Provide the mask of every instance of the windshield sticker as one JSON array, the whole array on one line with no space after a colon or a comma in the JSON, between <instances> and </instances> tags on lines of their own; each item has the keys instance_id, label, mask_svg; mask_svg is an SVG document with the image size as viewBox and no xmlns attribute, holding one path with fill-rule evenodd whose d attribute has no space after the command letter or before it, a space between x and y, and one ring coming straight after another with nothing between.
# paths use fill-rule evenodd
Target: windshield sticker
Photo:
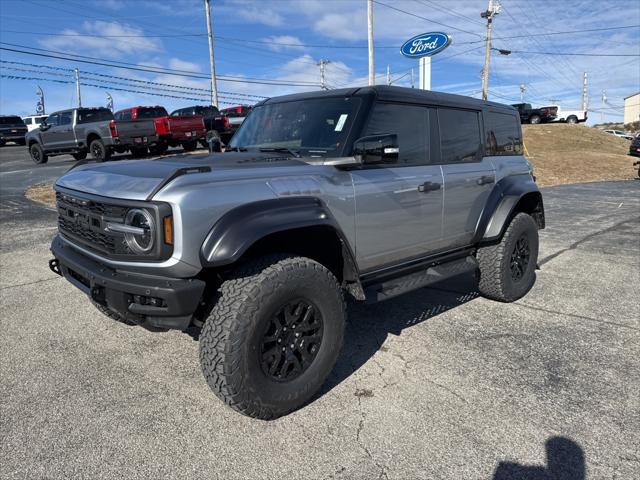
<instances>
[{"instance_id":1,"label":"windshield sticker","mask_svg":"<svg viewBox=\"0 0 640 480\"><path fill-rule=\"evenodd\" d=\"M341 132L347 119L348 115L349 114L341 114L339 118L336 126L335 129L336 132Z\"/></svg>"}]
</instances>

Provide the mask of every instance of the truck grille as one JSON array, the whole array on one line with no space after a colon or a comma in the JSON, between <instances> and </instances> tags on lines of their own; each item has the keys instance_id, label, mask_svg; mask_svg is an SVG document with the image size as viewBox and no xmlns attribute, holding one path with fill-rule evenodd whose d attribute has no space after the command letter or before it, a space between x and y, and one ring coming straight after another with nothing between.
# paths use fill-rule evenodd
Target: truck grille
<instances>
[{"instance_id":1,"label":"truck grille","mask_svg":"<svg viewBox=\"0 0 640 480\"><path fill-rule=\"evenodd\" d=\"M130 252L124 241L123 237L105 231L106 221L122 222L127 211L125 207L85 199L56 191L56 196L58 215L58 227L61 234L92 249L104 254L129 254Z\"/></svg>"}]
</instances>

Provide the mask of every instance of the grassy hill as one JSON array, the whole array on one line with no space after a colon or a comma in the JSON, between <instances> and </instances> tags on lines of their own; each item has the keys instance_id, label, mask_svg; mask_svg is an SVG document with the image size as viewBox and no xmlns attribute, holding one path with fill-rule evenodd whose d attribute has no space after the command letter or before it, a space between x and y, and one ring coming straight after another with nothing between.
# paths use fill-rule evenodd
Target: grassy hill
<instances>
[{"instance_id":1,"label":"grassy hill","mask_svg":"<svg viewBox=\"0 0 640 480\"><path fill-rule=\"evenodd\" d=\"M604 133L600 130L579 125L557 124L541 124L539 125L523 125L524 139L529 161L534 165L538 183L542 186L609 180L632 179L638 176L633 166L634 158L628 155L630 141Z\"/></svg>"}]
</instances>

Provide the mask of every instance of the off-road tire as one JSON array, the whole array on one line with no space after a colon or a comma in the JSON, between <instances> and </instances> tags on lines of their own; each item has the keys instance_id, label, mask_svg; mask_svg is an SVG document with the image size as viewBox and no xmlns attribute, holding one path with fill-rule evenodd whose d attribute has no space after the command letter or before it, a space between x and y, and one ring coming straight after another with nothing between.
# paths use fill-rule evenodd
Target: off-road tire
<instances>
[{"instance_id":1,"label":"off-road tire","mask_svg":"<svg viewBox=\"0 0 640 480\"><path fill-rule=\"evenodd\" d=\"M73 158L77 161L80 161L86 159L87 155L87 152L85 151L82 152L72 153Z\"/></svg>"},{"instance_id":2,"label":"off-road tire","mask_svg":"<svg viewBox=\"0 0 640 480\"><path fill-rule=\"evenodd\" d=\"M512 302L524 296L531 288L535 280L535 270L537 262L539 242L537 225L530 215L523 213L518 213L511 221L500 242L494 245L479 248L477 254L480 275L478 288L481 294L487 298L504 302ZM523 236L527 239L530 255L527 265L520 279L514 281L510 265L517 243Z\"/></svg>"},{"instance_id":3,"label":"off-road tire","mask_svg":"<svg viewBox=\"0 0 640 480\"><path fill-rule=\"evenodd\" d=\"M44 164L48 162L48 156L44 152L43 147L38 143L33 143L29 148L30 155L32 160L37 164Z\"/></svg>"},{"instance_id":4,"label":"off-road tire","mask_svg":"<svg viewBox=\"0 0 640 480\"><path fill-rule=\"evenodd\" d=\"M182 142L182 147L185 152L189 152L194 150L196 149L198 144L196 140L189 140L191 141L186 141Z\"/></svg>"},{"instance_id":5,"label":"off-road tire","mask_svg":"<svg viewBox=\"0 0 640 480\"><path fill-rule=\"evenodd\" d=\"M572 115L566 119L566 123L571 124L577 124L578 122L578 120L576 116Z\"/></svg>"},{"instance_id":6,"label":"off-road tire","mask_svg":"<svg viewBox=\"0 0 640 480\"><path fill-rule=\"evenodd\" d=\"M102 162L109 160L111 153L110 148L106 147L101 139L94 139L90 144L89 149L93 158L97 161Z\"/></svg>"},{"instance_id":7,"label":"off-road tire","mask_svg":"<svg viewBox=\"0 0 640 480\"><path fill-rule=\"evenodd\" d=\"M127 325L132 326L137 325L131 321L126 319L117 313L112 311L107 307L96 302L91 302L96 308L97 310L109 318L116 321Z\"/></svg>"},{"instance_id":8,"label":"off-road tire","mask_svg":"<svg viewBox=\"0 0 640 480\"><path fill-rule=\"evenodd\" d=\"M541 117L537 115L534 115L530 117L529 122L531 124L540 124L541 122Z\"/></svg>"},{"instance_id":9,"label":"off-road tire","mask_svg":"<svg viewBox=\"0 0 640 480\"><path fill-rule=\"evenodd\" d=\"M283 255L272 255L249 261L232 272L218 289L214 306L200 334L200 362L205 379L214 393L229 406L244 415L266 420L277 418L301 407L318 391L333 368L342 346L346 313L343 293L334 275L322 265L308 258ZM321 342L309 366L293 379L279 381L270 377L261 364L263 342L266 337L266 330L278 310L295 299L311 302L320 316L323 330Z\"/></svg>"}]
</instances>

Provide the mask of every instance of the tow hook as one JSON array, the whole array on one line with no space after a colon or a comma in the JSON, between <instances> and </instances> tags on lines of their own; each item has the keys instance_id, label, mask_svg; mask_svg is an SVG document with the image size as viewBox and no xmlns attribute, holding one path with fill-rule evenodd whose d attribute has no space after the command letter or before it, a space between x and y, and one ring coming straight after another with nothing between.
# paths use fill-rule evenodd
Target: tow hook
<instances>
[{"instance_id":1,"label":"tow hook","mask_svg":"<svg viewBox=\"0 0 640 480\"><path fill-rule=\"evenodd\" d=\"M49 260L49 266L50 270L60 276L63 276L61 270L60 271L59 260L56 258Z\"/></svg>"}]
</instances>

